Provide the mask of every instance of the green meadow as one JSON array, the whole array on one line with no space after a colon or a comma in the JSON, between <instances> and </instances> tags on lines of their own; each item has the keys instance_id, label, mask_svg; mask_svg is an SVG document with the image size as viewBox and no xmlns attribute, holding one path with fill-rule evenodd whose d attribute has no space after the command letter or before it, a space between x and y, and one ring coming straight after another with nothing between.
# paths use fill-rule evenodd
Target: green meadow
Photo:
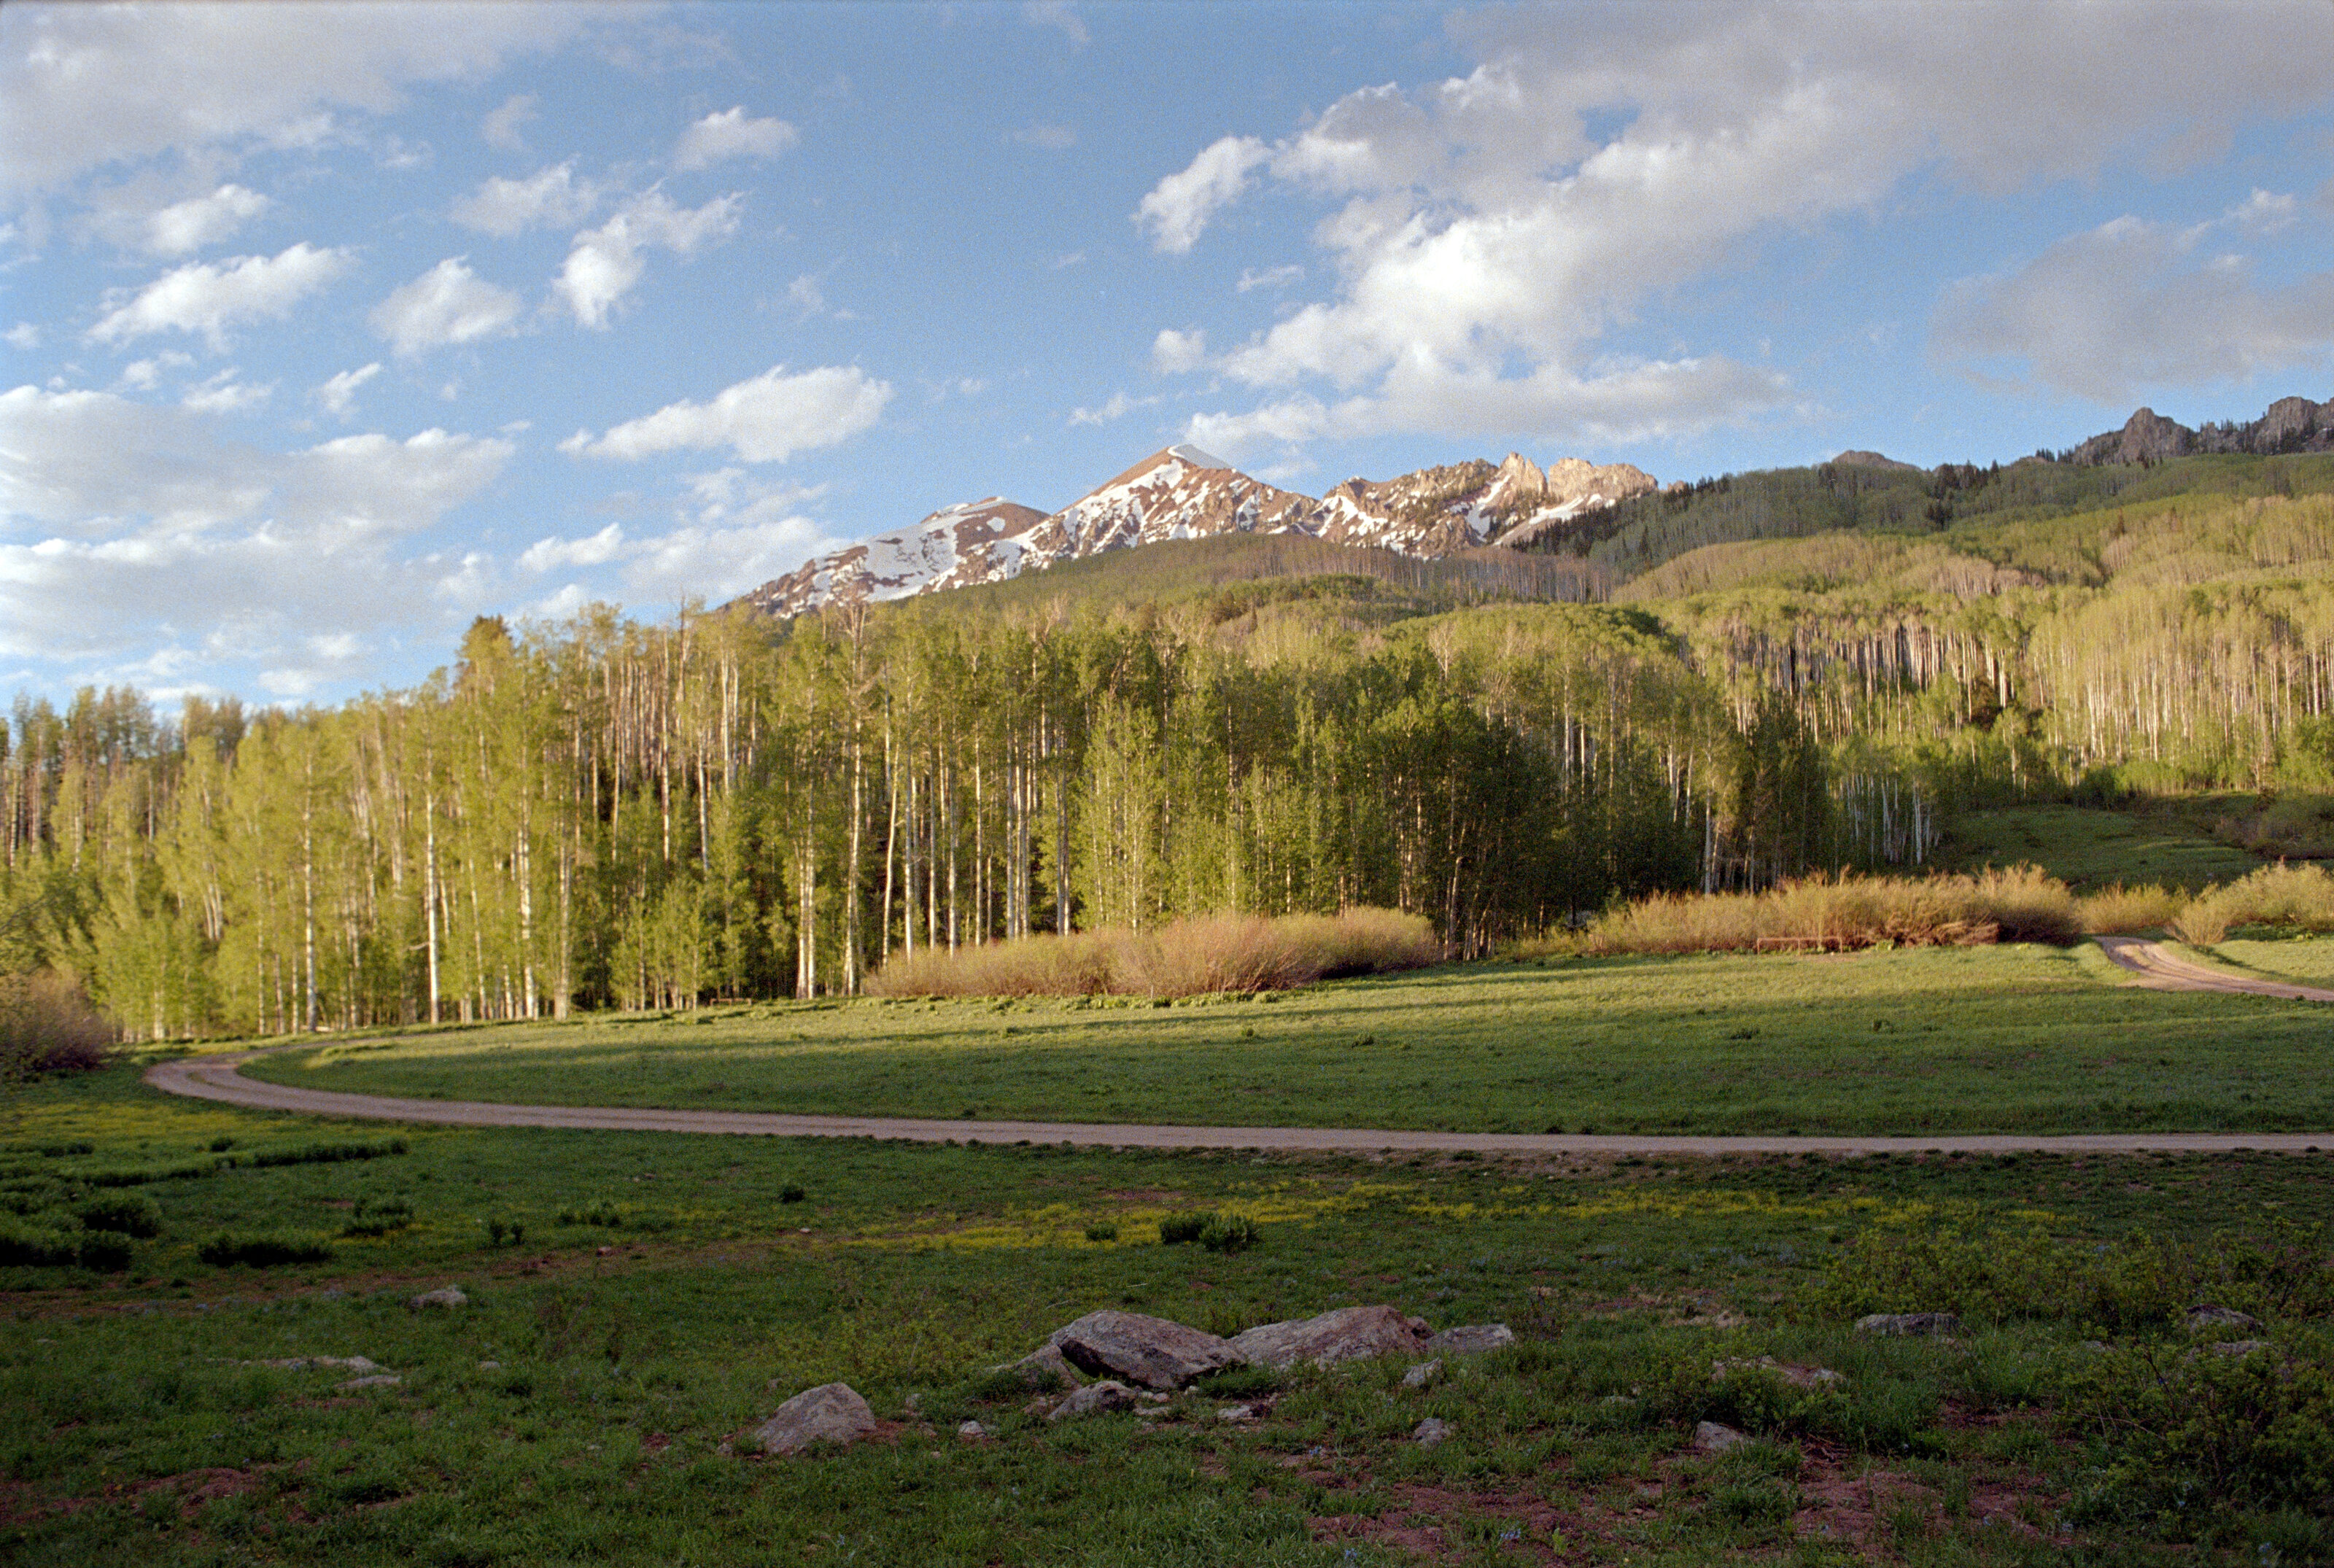
<instances>
[{"instance_id":1,"label":"green meadow","mask_svg":"<svg viewBox=\"0 0 2334 1568\"><path fill-rule=\"evenodd\" d=\"M855 1114L1576 1132L1838 1133L2334 1129L2328 1018L2323 1005L2138 988L2088 944L1871 950L1852 955L1577 958L1461 966L1239 999L829 1000L361 1038L264 1058L246 1072L280 1083L413 1097ZM2334 940L2233 944L2234 962L2300 974L2333 968Z\"/></svg>"}]
</instances>

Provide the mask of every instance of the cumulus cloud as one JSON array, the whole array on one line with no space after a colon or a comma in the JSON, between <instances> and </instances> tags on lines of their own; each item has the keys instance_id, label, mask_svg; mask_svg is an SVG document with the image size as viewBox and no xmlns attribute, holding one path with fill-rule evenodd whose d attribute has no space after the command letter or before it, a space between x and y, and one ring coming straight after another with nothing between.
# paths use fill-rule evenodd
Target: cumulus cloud
<instances>
[{"instance_id":1,"label":"cumulus cloud","mask_svg":"<svg viewBox=\"0 0 2334 1568\"><path fill-rule=\"evenodd\" d=\"M313 395L334 417L345 417L352 406L356 392L381 372L383 367L375 361L361 368L339 372L313 390Z\"/></svg>"},{"instance_id":2,"label":"cumulus cloud","mask_svg":"<svg viewBox=\"0 0 2334 1568\"><path fill-rule=\"evenodd\" d=\"M614 428L595 439L585 430L560 446L572 455L632 460L676 450L703 450L727 447L746 463L783 462L798 451L835 445L873 427L893 395L890 383L868 378L855 367L821 367L789 376L782 364L757 377L733 384L705 403L683 400Z\"/></svg>"},{"instance_id":3,"label":"cumulus cloud","mask_svg":"<svg viewBox=\"0 0 2334 1568\"><path fill-rule=\"evenodd\" d=\"M390 293L372 312L369 320L376 334L391 342L397 356L409 357L437 346L471 342L491 336L508 335L524 307L519 295L479 279L467 265L465 257L451 257Z\"/></svg>"},{"instance_id":4,"label":"cumulus cloud","mask_svg":"<svg viewBox=\"0 0 2334 1568\"><path fill-rule=\"evenodd\" d=\"M1158 397L1133 398L1122 390L1115 393L1099 408L1092 409L1082 407L1073 410L1068 422L1073 426L1091 425L1097 426L1113 422L1136 409L1154 405L1160 401Z\"/></svg>"},{"instance_id":5,"label":"cumulus cloud","mask_svg":"<svg viewBox=\"0 0 2334 1568\"><path fill-rule=\"evenodd\" d=\"M1159 332L1153 344L1153 367L1162 373L1181 374L1197 369L1206 362L1206 335L1203 330L1181 331L1166 328Z\"/></svg>"},{"instance_id":6,"label":"cumulus cloud","mask_svg":"<svg viewBox=\"0 0 2334 1568\"><path fill-rule=\"evenodd\" d=\"M29 351L38 346L42 338L41 329L34 323L21 322L0 336L0 341L5 341L10 346L23 351Z\"/></svg>"},{"instance_id":7,"label":"cumulus cloud","mask_svg":"<svg viewBox=\"0 0 2334 1568\"><path fill-rule=\"evenodd\" d=\"M161 331L200 332L216 350L224 346L228 327L250 321L285 318L300 301L323 288L348 268L351 257L343 249L320 249L301 241L274 257L243 256L220 264L191 264L164 274L131 298L121 299L119 291L107 297L107 313L88 334L96 341L117 343Z\"/></svg>"},{"instance_id":8,"label":"cumulus cloud","mask_svg":"<svg viewBox=\"0 0 2334 1568\"><path fill-rule=\"evenodd\" d=\"M483 77L516 53L553 44L588 23L588 7L476 5L380 5L12 6L0 51L0 192L49 189L109 163L223 144L307 145L329 136L335 111L386 112L398 107L410 83Z\"/></svg>"},{"instance_id":9,"label":"cumulus cloud","mask_svg":"<svg viewBox=\"0 0 2334 1568\"><path fill-rule=\"evenodd\" d=\"M1279 288L1302 280L1306 274L1306 268L1300 264L1288 264L1264 269L1244 269L1235 286L1237 293L1245 293L1259 288Z\"/></svg>"},{"instance_id":10,"label":"cumulus cloud","mask_svg":"<svg viewBox=\"0 0 2334 1568\"><path fill-rule=\"evenodd\" d=\"M144 245L153 255L181 255L231 237L246 222L265 212L272 204L270 198L231 182L206 195L175 202L149 216L144 226Z\"/></svg>"},{"instance_id":11,"label":"cumulus cloud","mask_svg":"<svg viewBox=\"0 0 2334 1568\"><path fill-rule=\"evenodd\" d=\"M2246 257L2203 249L2206 229L2184 230L2126 216L2060 241L2013 273L1964 281L1948 293L1933 324L1931 348L1943 359L1981 369L2026 373L2045 386L2104 403L2123 404L2142 386L2247 379L2262 371L2323 362L2334 346L2334 273L2319 273L2281 287L2258 286Z\"/></svg>"},{"instance_id":12,"label":"cumulus cloud","mask_svg":"<svg viewBox=\"0 0 2334 1568\"><path fill-rule=\"evenodd\" d=\"M597 206L602 192L594 183L574 178L573 159L521 179L493 176L482 182L475 191L454 203L450 216L461 225L500 237L508 237L537 226L563 226L581 221Z\"/></svg>"},{"instance_id":13,"label":"cumulus cloud","mask_svg":"<svg viewBox=\"0 0 2334 1568\"><path fill-rule=\"evenodd\" d=\"M1241 195L1249 187L1254 171L1272 157L1262 142L1252 137L1225 137L1207 148L1184 169L1163 178L1140 202L1135 219L1151 231L1155 247L1173 255L1191 251L1214 213Z\"/></svg>"},{"instance_id":14,"label":"cumulus cloud","mask_svg":"<svg viewBox=\"0 0 2334 1568\"><path fill-rule=\"evenodd\" d=\"M615 522L583 538L543 537L520 555L517 564L536 575L612 567L627 598L637 601L676 601L694 596L723 601L758 586L836 544L821 524L799 514L800 504L821 494L824 486L797 486L762 480L735 466L688 476L675 525L661 533L632 533ZM581 583L571 581L544 601L545 608L570 609L593 598Z\"/></svg>"},{"instance_id":15,"label":"cumulus cloud","mask_svg":"<svg viewBox=\"0 0 2334 1568\"><path fill-rule=\"evenodd\" d=\"M220 438L216 418L193 409L144 403L98 391L52 392L26 385L0 395L0 654L19 657L137 659L249 659L296 670L321 656L308 639L352 636L466 608L465 584L476 586L477 563L442 559L415 546L414 537L494 480L514 452L508 442L429 429L402 442L381 434L353 436L291 452L271 452Z\"/></svg>"},{"instance_id":16,"label":"cumulus cloud","mask_svg":"<svg viewBox=\"0 0 2334 1568\"><path fill-rule=\"evenodd\" d=\"M2131 160L2168 170L2217 156L2241 122L2325 101L2334 73L2334 35L2320 6L2293 1L2244 8L2204 27L2191 10L2134 0L2078 8L2040 3L1938 7L1686 6L1567 12L1559 28L1540 10L1486 10L1454 21L1454 34L1481 63L1466 75L1411 89L1384 84L1351 93L1277 142L1227 135L1156 184L1134 216L1162 251L1191 249L1218 214L1263 183L1325 208L1314 235L1336 284L1328 293L1205 363L1266 400L1193 424L1192 438L1226 446L1364 430L1475 433L1488 418L1552 438L1647 437L1789 407L1792 392L1774 375L1688 350L1659 361L1615 353L1605 340L1645 302L1730 264L1769 234L1871 213L1916 174L1992 193L2021 189Z\"/></svg>"},{"instance_id":17,"label":"cumulus cloud","mask_svg":"<svg viewBox=\"0 0 2334 1568\"><path fill-rule=\"evenodd\" d=\"M273 395L275 383L255 386L239 381L239 369L231 367L190 388L181 396L182 406L196 412L222 414L239 412L264 405Z\"/></svg>"},{"instance_id":18,"label":"cumulus cloud","mask_svg":"<svg viewBox=\"0 0 2334 1568\"><path fill-rule=\"evenodd\" d=\"M606 327L611 310L635 286L646 270L641 250L654 245L687 258L704 245L734 234L742 197L733 193L693 209L678 207L657 189L632 200L601 226L578 235L553 289L567 304L580 324L595 329Z\"/></svg>"},{"instance_id":19,"label":"cumulus cloud","mask_svg":"<svg viewBox=\"0 0 2334 1568\"><path fill-rule=\"evenodd\" d=\"M741 105L726 111L710 113L691 124L682 134L673 155L673 168L685 171L700 169L724 160L739 158L775 158L796 141L797 132L790 123L776 118L748 119Z\"/></svg>"},{"instance_id":20,"label":"cumulus cloud","mask_svg":"<svg viewBox=\"0 0 2334 1568\"><path fill-rule=\"evenodd\" d=\"M521 128L537 118L537 98L532 94L515 94L481 119L480 136L490 145L508 150L525 150Z\"/></svg>"},{"instance_id":21,"label":"cumulus cloud","mask_svg":"<svg viewBox=\"0 0 2334 1568\"><path fill-rule=\"evenodd\" d=\"M1055 29L1062 32L1075 48L1084 48L1090 41L1090 34L1083 20L1066 0L1027 0L1024 6L1024 16L1032 24Z\"/></svg>"}]
</instances>

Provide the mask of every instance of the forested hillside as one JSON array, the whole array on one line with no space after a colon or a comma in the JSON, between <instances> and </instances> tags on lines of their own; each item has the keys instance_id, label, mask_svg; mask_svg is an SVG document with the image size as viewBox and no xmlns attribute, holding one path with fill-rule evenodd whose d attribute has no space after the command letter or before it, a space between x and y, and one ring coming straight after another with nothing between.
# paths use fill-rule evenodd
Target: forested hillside
<instances>
[{"instance_id":1,"label":"forested hillside","mask_svg":"<svg viewBox=\"0 0 2334 1568\"><path fill-rule=\"evenodd\" d=\"M450 668L421 688L296 713L194 701L165 719L133 692L85 692L62 710L19 699L0 763L0 968L63 968L131 1033L281 1032L379 1022L561 1015L576 1006L687 1006L721 996L854 992L891 953L1066 928L1146 924L1187 912L1391 905L1424 914L1460 954L1651 889L1756 885L1810 869L1917 863L1944 815L1988 802L2186 788L2334 789L2334 459L2305 456L1920 472L1854 465L1738 476L1621 507L1548 555L1414 563L1308 541L1244 537L1123 553L988 588L774 621L737 611L641 625L600 610L556 625L474 626Z\"/></svg>"}]
</instances>

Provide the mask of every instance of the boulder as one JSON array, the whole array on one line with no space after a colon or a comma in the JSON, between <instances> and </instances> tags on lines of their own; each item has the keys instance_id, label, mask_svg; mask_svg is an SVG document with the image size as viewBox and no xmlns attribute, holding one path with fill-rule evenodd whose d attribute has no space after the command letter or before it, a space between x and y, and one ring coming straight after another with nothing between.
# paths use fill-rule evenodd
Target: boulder
<instances>
[{"instance_id":1,"label":"boulder","mask_svg":"<svg viewBox=\"0 0 2334 1568\"><path fill-rule=\"evenodd\" d=\"M1049 1414L1048 1420L1056 1420L1100 1413L1124 1411L1133 1408L1136 1402L1133 1390L1124 1384L1114 1380L1103 1380L1080 1388L1063 1400Z\"/></svg>"},{"instance_id":2,"label":"boulder","mask_svg":"<svg viewBox=\"0 0 2334 1568\"><path fill-rule=\"evenodd\" d=\"M1416 1352L1423 1338L1410 1319L1393 1306L1376 1305L1342 1308L1305 1319L1268 1323L1248 1329L1226 1342L1234 1353L1248 1363L1281 1370L1304 1362L1319 1368L1349 1360Z\"/></svg>"},{"instance_id":3,"label":"boulder","mask_svg":"<svg viewBox=\"0 0 2334 1568\"><path fill-rule=\"evenodd\" d=\"M1426 1342L1425 1350L1443 1355L1474 1355L1486 1353L1513 1344L1516 1337L1508 1325L1498 1323L1453 1327L1433 1335Z\"/></svg>"},{"instance_id":4,"label":"boulder","mask_svg":"<svg viewBox=\"0 0 2334 1568\"><path fill-rule=\"evenodd\" d=\"M1693 1441L1693 1451L1708 1454L1722 1454L1750 1440L1747 1435L1737 1429L1718 1422L1704 1420L1697 1424Z\"/></svg>"},{"instance_id":5,"label":"boulder","mask_svg":"<svg viewBox=\"0 0 2334 1568\"><path fill-rule=\"evenodd\" d=\"M2191 1309L2186 1315L2186 1326L2192 1333L2224 1328L2243 1331L2258 1330L2261 1326L2260 1319L2238 1310L2217 1305L2204 1304Z\"/></svg>"},{"instance_id":6,"label":"boulder","mask_svg":"<svg viewBox=\"0 0 2334 1568\"><path fill-rule=\"evenodd\" d=\"M1412 1434L1413 1441L1423 1448L1433 1448L1447 1440L1452 1434L1452 1429L1442 1419L1431 1417L1421 1421Z\"/></svg>"},{"instance_id":7,"label":"boulder","mask_svg":"<svg viewBox=\"0 0 2334 1568\"><path fill-rule=\"evenodd\" d=\"M1928 1312L1894 1314L1871 1314L1858 1320L1855 1325L1857 1333L1872 1336L1942 1336L1957 1332L1961 1326L1958 1317L1951 1313Z\"/></svg>"},{"instance_id":8,"label":"boulder","mask_svg":"<svg viewBox=\"0 0 2334 1568\"><path fill-rule=\"evenodd\" d=\"M834 1382L809 1389L786 1400L755 1433L766 1452L782 1455L796 1453L819 1441L845 1445L875 1431L875 1420L868 1403L845 1383Z\"/></svg>"},{"instance_id":9,"label":"boulder","mask_svg":"<svg viewBox=\"0 0 2334 1568\"><path fill-rule=\"evenodd\" d=\"M1242 1362L1242 1359L1224 1339L1181 1324L1140 1314L1104 1310L1088 1314L1055 1332L1048 1341L1076 1368L1091 1376L1120 1379L1152 1389L1175 1389Z\"/></svg>"},{"instance_id":10,"label":"boulder","mask_svg":"<svg viewBox=\"0 0 2334 1568\"><path fill-rule=\"evenodd\" d=\"M416 1309L439 1308L450 1310L467 1305L468 1298L457 1285L450 1284L439 1289L425 1293L411 1298L410 1304Z\"/></svg>"},{"instance_id":11,"label":"boulder","mask_svg":"<svg viewBox=\"0 0 2334 1568\"><path fill-rule=\"evenodd\" d=\"M957 1430L957 1435L961 1440L979 1440L989 1437L988 1429L978 1419L968 1419L960 1424Z\"/></svg>"},{"instance_id":12,"label":"boulder","mask_svg":"<svg viewBox=\"0 0 2334 1568\"><path fill-rule=\"evenodd\" d=\"M991 1368L992 1374L1016 1374L1026 1386L1045 1390L1076 1389L1085 1380L1075 1366L1071 1364L1056 1343L1050 1342L1019 1361Z\"/></svg>"}]
</instances>

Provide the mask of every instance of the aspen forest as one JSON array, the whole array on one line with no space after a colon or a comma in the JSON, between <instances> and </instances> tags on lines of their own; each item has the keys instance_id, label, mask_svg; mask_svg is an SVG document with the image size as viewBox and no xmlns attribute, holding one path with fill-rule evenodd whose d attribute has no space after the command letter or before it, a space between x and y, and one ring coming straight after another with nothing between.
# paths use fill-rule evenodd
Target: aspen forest
<instances>
[{"instance_id":1,"label":"aspen forest","mask_svg":"<svg viewBox=\"0 0 2334 1568\"><path fill-rule=\"evenodd\" d=\"M1598 590L1603 602L1444 602L1365 575L1267 578L1144 595L1145 549L1047 599L1032 582L772 621L733 610L643 624L601 607L558 623L476 622L443 671L418 688L296 711L192 697L167 714L130 689L85 689L63 707L20 697L0 734L0 969L54 968L80 982L125 1034L155 1038L693 1007L727 999L855 994L895 954L1220 911L1284 914L1381 905L1421 914L1456 957L1655 890L1755 887L1812 871L1919 866L1952 813L2018 801L2210 789L2334 790L2334 495L2232 493L2224 484L2131 502L2098 488L2057 515L1737 529Z\"/></svg>"}]
</instances>

